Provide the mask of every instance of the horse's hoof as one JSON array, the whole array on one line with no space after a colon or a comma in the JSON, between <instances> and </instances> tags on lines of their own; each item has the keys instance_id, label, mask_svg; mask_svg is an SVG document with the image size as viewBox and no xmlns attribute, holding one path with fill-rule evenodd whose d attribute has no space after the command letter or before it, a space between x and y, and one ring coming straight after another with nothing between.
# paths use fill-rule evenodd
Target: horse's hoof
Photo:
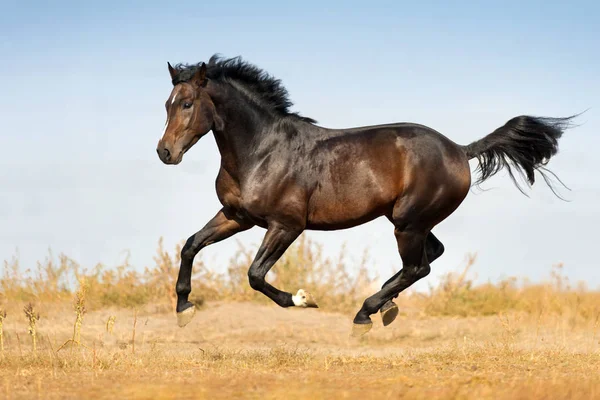
<instances>
[{"instance_id":1,"label":"horse's hoof","mask_svg":"<svg viewBox=\"0 0 600 400\"><path fill-rule=\"evenodd\" d=\"M384 326L388 326L389 325L394 321L397 316L399 312L398 306L394 303L390 302L391 304L384 309L384 308L380 309L382 321Z\"/></svg>"},{"instance_id":2,"label":"horse's hoof","mask_svg":"<svg viewBox=\"0 0 600 400\"><path fill-rule=\"evenodd\" d=\"M304 290L300 289L295 296L291 296L295 306L299 307L310 308L318 308L318 306L312 295Z\"/></svg>"},{"instance_id":3,"label":"horse's hoof","mask_svg":"<svg viewBox=\"0 0 600 400\"><path fill-rule=\"evenodd\" d=\"M179 327L183 327L187 325L193 318L195 314L195 306L192 305L192 306L182 311L177 313L177 322Z\"/></svg>"},{"instance_id":4,"label":"horse's hoof","mask_svg":"<svg viewBox=\"0 0 600 400\"><path fill-rule=\"evenodd\" d=\"M354 337L360 337L364 335L371 330L372 326L372 322L370 322L366 324L361 324L353 323L352 333L351 336Z\"/></svg>"}]
</instances>

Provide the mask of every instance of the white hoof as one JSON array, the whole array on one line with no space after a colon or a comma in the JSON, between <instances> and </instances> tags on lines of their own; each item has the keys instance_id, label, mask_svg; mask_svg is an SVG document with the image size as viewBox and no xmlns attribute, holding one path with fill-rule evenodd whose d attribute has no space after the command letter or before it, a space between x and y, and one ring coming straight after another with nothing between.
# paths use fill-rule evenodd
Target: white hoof
<instances>
[{"instance_id":1,"label":"white hoof","mask_svg":"<svg viewBox=\"0 0 600 400\"><path fill-rule=\"evenodd\" d=\"M295 306L299 307L310 308L318 308L318 306L312 295L302 289L299 289L296 295L292 296L293 301Z\"/></svg>"},{"instance_id":2,"label":"white hoof","mask_svg":"<svg viewBox=\"0 0 600 400\"><path fill-rule=\"evenodd\" d=\"M177 313L177 322L179 327L183 327L187 325L193 318L195 314L195 306L193 306L188 308L181 312Z\"/></svg>"},{"instance_id":3,"label":"white hoof","mask_svg":"<svg viewBox=\"0 0 600 400\"><path fill-rule=\"evenodd\" d=\"M373 325L371 321L370 323L364 324L358 324L354 323L352 328L351 337L357 338L361 337L371 330L371 329Z\"/></svg>"}]
</instances>

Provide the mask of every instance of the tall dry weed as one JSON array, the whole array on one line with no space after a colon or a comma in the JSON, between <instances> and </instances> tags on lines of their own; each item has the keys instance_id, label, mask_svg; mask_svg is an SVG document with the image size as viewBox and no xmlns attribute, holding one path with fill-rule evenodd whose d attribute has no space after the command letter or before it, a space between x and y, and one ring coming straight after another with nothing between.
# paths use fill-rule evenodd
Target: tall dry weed
<instances>
[{"instance_id":1,"label":"tall dry weed","mask_svg":"<svg viewBox=\"0 0 600 400\"><path fill-rule=\"evenodd\" d=\"M488 283L475 285L469 274L475 264L475 255L469 255L466 260L464 270L460 273L452 272L443 277L439 285L430 288L429 292L421 301L425 313L429 315L466 316L496 315L509 311L523 312L535 316L539 319L543 316L567 316L569 321L572 326L592 320L600 310L600 292L596 290L591 290L581 283L574 287L570 284L568 277L564 273L564 267L561 263L552 267L549 278L540 283L534 284L525 279L520 281L514 277L508 278L495 283Z\"/></svg>"},{"instance_id":2,"label":"tall dry weed","mask_svg":"<svg viewBox=\"0 0 600 400\"><path fill-rule=\"evenodd\" d=\"M6 311L2 309L0 309L0 355L4 356L4 337L3 328L4 320L6 319L7 315Z\"/></svg>"},{"instance_id":3,"label":"tall dry weed","mask_svg":"<svg viewBox=\"0 0 600 400\"><path fill-rule=\"evenodd\" d=\"M33 305L30 303L23 308L26 318L28 322L28 332L32 339L32 348L34 355L37 350L37 322L40 318L40 313L36 312Z\"/></svg>"},{"instance_id":4,"label":"tall dry weed","mask_svg":"<svg viewBox=\"0 0 600 400\"><path fill-rule=\"evenodd\" d=\"M110 306L136 308L151 303L157 311L173 311L177 297L174 289L180 262L181 244L171 251L165 249L160 238L153 264L141 272L130 264L128 254L118 266L110 267L99 264L90 269L83 268L76 262L61 253L56 260L51 254L33 269L23 269L17 256L6 262L0 277L0 306L7 308L34 301L43 303L65 301L72 297L78 281L85 280L87 289L86 309L91 310ZM534 284L524 279L508 278L495 283L475 284L473 274L476 264L476 255L468 255L462 270L448 274L435 286L431 286L428 293L403 294L401 301L422 311L426 315L459 316L497 315L509 311L525 312L539 319L554 315L566 316L571 326L593 322L600 313L600 291L591 290L581 283L573 286L567 277L562 264L555 265L545 281ZM302 234L286 252L267 276L267 280L282 290L293 292L301 288L311 292L321 307L329 311L351 313L357 310L364 299L378 290L377 280L369 271L367 254L358 262L350 262L343 248L336 259L324 257L321 245ZM199 306L206 301L255 301L270 305L270 300L250 287L247 272L259 246L245 247L241 243L224 272L219 273L206 267L200 252L194 263L193 290L189 298Z\"/></svg>"}]
</instances>

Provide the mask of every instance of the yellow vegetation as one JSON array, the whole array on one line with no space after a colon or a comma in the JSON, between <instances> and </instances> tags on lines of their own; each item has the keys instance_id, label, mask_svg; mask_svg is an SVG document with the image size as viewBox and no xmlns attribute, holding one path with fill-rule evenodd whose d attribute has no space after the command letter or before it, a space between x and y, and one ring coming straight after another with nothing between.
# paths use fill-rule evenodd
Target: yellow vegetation
<instances>
[{"instance_id":1,"label":"yellow vegetation","mask_svg":"<svg viewBox=\"0 0 600 400\"><path fill-rule=\"evenodd\" d=\"M178 248L172 254L159 245L154 266L138 273L127 261L113 269L99 265L88 271L62 254L55 262L52 255L29 274L22 274L18 258L5 263L0 283L0 342L4 348L0 361L0 398L134 398L147 399L196 398L283 398L290 399L313 398L413 398L568 399L600 397L600 293L581 284L573 286L563 274L561 264L553 267L547 281L534 284L513 279L476 286L468 276L475 264L474 256L468 256L464 270L449 274L426 293L407 291L397 299L401 312L394 324L384 328L376 315L374 329L360 340L349 337L352 316L365 298L374 291L376 279L366 271L366 258L357 265L350 265L341 255L336 261L324 258L318 245L302 236L275 267L268 279L283 290L309 289L318 299L320 310L282 309L248 287L247 270L256 250L241 247L224 273L218 274L206 267L199 256L195 265L192 298L201 308L194 321L184 329L177 328L174 313L174 286L179 263ZM35 341L29 347L20 339L29 332ZM58 351L65 341L75 344L70 351Z\"/></svg>"}]
</instances>

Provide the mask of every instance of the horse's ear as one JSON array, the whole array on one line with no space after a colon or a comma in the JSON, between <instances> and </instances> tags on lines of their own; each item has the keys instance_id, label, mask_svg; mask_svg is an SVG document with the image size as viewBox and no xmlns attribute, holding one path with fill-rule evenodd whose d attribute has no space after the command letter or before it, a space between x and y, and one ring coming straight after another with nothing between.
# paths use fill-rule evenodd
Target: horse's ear
<instances>
[{"instance_id":1,"label":"horse's ear","mask_svg":"<svg viewBox=\"0 0 600 400\"><path fill-rule=\"evenodd\" d=\"M178 72L175 68L174 69L168 61L168 67L170 75L173 81L178 74Z\"/></svg>"},{"instance_id":2,"label":"horse's ear","mask_svg":"<svg viewBox=\"0 0 600 400\"><path fill-rule=\"evenodd\" d=\"M206 82L207 82L206 75L207 68L205 63L203 62L194 75L192 79L193 82L198 86L205 86Z\"/></svg>"}]
</instances>

